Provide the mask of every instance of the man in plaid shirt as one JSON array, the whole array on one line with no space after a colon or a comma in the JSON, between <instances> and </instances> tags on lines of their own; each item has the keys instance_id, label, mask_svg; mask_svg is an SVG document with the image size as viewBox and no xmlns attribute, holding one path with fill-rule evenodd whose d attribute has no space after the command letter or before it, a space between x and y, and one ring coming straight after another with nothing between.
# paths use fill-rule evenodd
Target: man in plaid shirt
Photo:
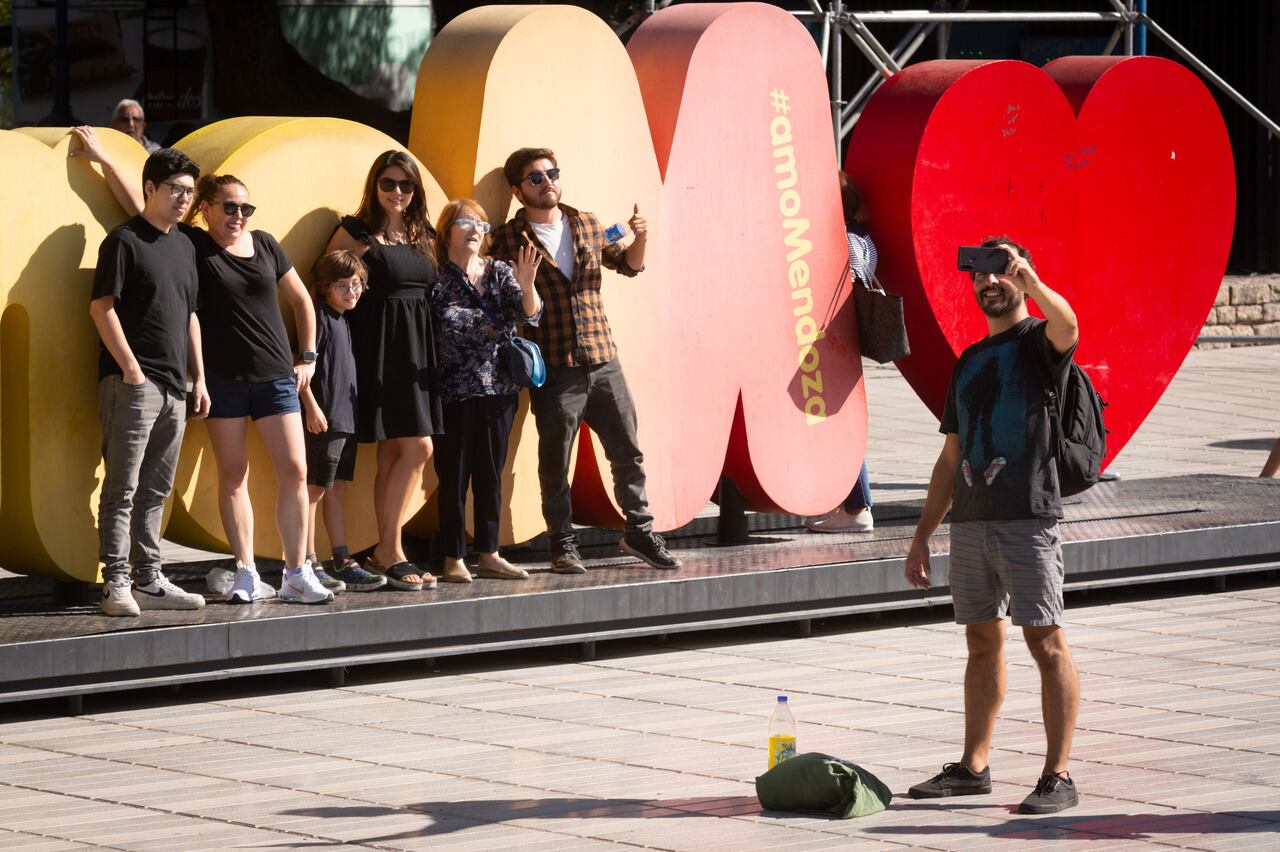
<instances>
[{"instance_id":1,"label":"man in plaid shirt","mask_svg":"<svg viewBox=\"0 0 1280 852\"><path fill-rule=\"evenodd\" d=\"M542 257L534 282L544 306L542 322L527 333L541 348L548 367L547 383L531 390L531 405L539 433L539 473L543 513L549 531L553 571L566 574L585 573L574 532L568 476L572 443L584 421L599 439L611 466L616 500L625 513L626 529L619 548L656 568L675 569L682 564L668 552L663 539L652 531L653 519L646 500L643 456L638 444L635 407L620 365L601 297L602 266L631 278L643 270L648 228L637 207L628 224L635 238L627 248L609 242L597 216L560 204L560 172L553 151L543 148L522 148L509 155L503 173L522 208L493 232L492 257L514 263L522 246L533 245Z\"/></svg>"}]
</instances>

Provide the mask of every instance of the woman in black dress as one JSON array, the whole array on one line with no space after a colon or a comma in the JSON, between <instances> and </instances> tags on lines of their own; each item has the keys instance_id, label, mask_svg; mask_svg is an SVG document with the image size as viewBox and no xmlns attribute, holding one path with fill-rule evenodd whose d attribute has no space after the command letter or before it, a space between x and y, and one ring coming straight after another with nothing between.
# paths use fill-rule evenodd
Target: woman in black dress
<instances>
[{"instance_id":1,"label":"woman in black dress","mask_svg":"<svg viewBox=\"0 0 1280 852\"><path fill-rule=\"evenodd\" d=\"M436 360L428 296L437 276L433 257L435 233L428 216L424 189L417 166L409 154L393 150L380 154L369 171L359 212L344 219L329 242L327 252L345 248L361 257L369 270L368 291L357 307L349 312L358 376L358 440L377 443L377 472L374 485L374 507L380 540L366 563L369 569L386 575L391 587L413 591L435 587L436 579L407 561L403 548L401 528L414 487L421 487L421 473L432 452L431 434L442 431L441 401L436 384Z\"/></svg>"}]
</instances>

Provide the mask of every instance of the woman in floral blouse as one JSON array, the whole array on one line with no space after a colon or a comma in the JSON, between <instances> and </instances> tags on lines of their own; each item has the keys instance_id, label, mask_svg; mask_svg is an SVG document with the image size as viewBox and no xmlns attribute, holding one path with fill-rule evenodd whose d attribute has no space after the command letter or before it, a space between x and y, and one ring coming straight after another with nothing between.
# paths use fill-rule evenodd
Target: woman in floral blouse
<instances>
[{"instance_id":1,"label":"woman in floral blouse","mask_svg":"<svg viewBox=\"0 0 1280 852\"><path fill-rule=\"evenodd\" d=\"M490 225L482 208L473 200L463 199L446 204L438 219L436 249L439 272L431 293L439 375L443 404L444 434L436 437L435 467L439 481L439 518L444 557L443 581L469 583L472 579L464 561L466 546L464 514L468 482L474 493L473 518L479 577L526 580L528 573L504 560L498 553L498 530L502 502L501 474L505 465L519 388L507 375L499 359L500 343L520 323L537 324L543 308L533 283L541 255L527 245L516 260L514 271L507 263L487 258Z\"/></svg>"}]
</instances>

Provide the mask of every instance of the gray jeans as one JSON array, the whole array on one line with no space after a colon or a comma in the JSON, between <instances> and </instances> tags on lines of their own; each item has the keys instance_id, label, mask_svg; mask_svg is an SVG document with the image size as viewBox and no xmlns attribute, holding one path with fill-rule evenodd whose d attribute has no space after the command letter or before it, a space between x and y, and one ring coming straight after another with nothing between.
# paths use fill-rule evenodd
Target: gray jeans
<instances>
[{"instance_id":1,"label":"gray jeans","mask_svg":"<svg viewBox=\"0 0 1280 852\"><path fill-rule=\"evenodd\" d=\"M531 390L531 408L536 420L539 438L539 474L543 513L553 546L573 538L571 497L568 476L572 442L584 421L598 439L611 466L615 498L626 516L626 535L649 533L654 521L647 504L643 456L638 444L635 406L619 363L616 359L600 365L550 368L547 381L542 387Z\"/></svg>"},{"instance_id":2,"label":"gray jeans","mask_svg":"<svg viewBox=\"0 0 1280 852\"><path fill-rule=\"evenodd\" d=\"M104 565L104 578L128 572L128 562L142 579L161 568L160 545L164 503L172 488L186 418L185 399L161 388L149 379L141 386L125 385L121 376L113 375L100 380L98 394L105 471L98 512L100 548L99 557Z\"/></svg>"}]
</instances>

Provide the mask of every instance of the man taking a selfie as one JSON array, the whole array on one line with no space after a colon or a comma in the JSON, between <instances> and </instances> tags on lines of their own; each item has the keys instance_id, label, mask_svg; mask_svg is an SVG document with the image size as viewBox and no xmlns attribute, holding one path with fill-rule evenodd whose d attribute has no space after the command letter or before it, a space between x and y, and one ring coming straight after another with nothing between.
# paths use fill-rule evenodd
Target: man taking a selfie
<instances>
[{"instance_id":1,"label":"man taking a selfie","mask_svg":"<svg viewBox=\"0 0 1280 852\"><path fill-rule=\"evenodd\" d=\"M992 783L988 759L995 722L1005 694L1004 615L1019 627L1039 670L1047 748L1040 780L1020 805L1020 813L1053 813L1077 805L1079 796L1067 767L1079 700L1079 679L1063 629L1063 562L1057 522L1063 516L1044 389L1048 380L1062 390L1078 338L1077 318L1068 302L1039 279L1027 250L1005 236L960 251L960 268L970 273L975 300L987 319L989 335L965 349L954 368L940 427L946 441L933 470L924 507L904 566L907 583L922 590L930 587L929 538L951 508L949 579L956 622L965 626L968 654L964 685L965 747L959 762L945 764L941 773L909 789L913 799L990 793ZM1026 299L1034 299L1046 319L1031 318Z\"/></svg>"}]
</instances>

